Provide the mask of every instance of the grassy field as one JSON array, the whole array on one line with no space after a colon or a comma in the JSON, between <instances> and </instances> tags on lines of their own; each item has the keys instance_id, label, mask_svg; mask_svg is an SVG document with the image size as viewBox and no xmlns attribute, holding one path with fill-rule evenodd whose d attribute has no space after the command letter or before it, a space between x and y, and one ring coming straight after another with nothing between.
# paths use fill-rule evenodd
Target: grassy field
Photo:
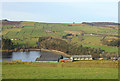
<instances>
[{"instance_id":1,"label":"grassy field","mask_svg":"<svg viewBox=\"0 0 120 81\"><path fill-rule=\"evenodd\" d=\"M3 79L117 79L118 77L118 67L117 69L118 62L116 61L77 61L79 62L65 63L39 63L23 62L19 63L11 62L3 62L2 73L3 71L2 77L3 75Z\"/></svg>"},{"instance_id":2,"label":"grassy field","mask_svg":"<svg viewBox=\"0 0 120 81\"><path fill-rule=\"evenodd\" d=\"M64 36L71 33L74 34L74 35L71 40L71 41L68 39L63 39L64 40L69 41L69 42L74 44L74 43L78 45L79 45L83 44L82 45L94 48L100 48L106 51L107 52L116 52L116 53L118 52L117 47L111 47L103 45L101 41L102 40L104 36L106 36L105 39L108 40L117 39L117 37L111 35L118 35L118 29L117 31L118 27L116 26L114 26L114 29L108 26L107 27L99 26L100 27L96 26L92 26L83 24L68 26L71 24L67 23L47 23L31 22L21 21L19 25L5 24L4 26L3 24L2 31L3 38L7 38L12 39L18 38L21 40L13 40L14 43L19 43L21 46L26 44L27 41L29 44L29 46L36 46L36 41L37 43L38 39L37 37L42 37L42 36L46 37L47 36L51 36L53 37L62 39L62 37L63 36ZM54 32L46 32L47 30L52 31L56 31ZM18 20L17 22L19 22ZM93 33L95 34L92 34ZM83 34L85 35L82 35Z\"/></svg>"}]
</instances>

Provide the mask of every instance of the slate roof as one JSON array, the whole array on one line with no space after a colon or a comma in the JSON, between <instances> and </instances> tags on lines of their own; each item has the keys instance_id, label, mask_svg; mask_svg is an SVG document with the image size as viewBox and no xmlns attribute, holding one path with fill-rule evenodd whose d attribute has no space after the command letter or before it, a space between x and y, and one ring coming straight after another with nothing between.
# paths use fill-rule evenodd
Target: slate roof
<instances>
[{"instance_id":1,"label":"slate roof","mask_svg":"<svg viewBox=\"0 0 120 81\"><path fill-rule=\"evenodd\" d=\"M41 53L43 54L39 57L41 58L37 58L36 61L58 61L58 59L62 56L59 54L47 53ZM63 57L64 57L64 56L63 55Z\"/></svg>"},{"instance_id":2,"label":"slate roof","mask_svg":"<svg viewBox=\"0 0 120 81\"><path fill-rule=\"evenodd\" d=\"M92 58L92 55L74 55L71 57L75 58L73 57L79 57L88 58Z\"/></svg>"}]
</instances>

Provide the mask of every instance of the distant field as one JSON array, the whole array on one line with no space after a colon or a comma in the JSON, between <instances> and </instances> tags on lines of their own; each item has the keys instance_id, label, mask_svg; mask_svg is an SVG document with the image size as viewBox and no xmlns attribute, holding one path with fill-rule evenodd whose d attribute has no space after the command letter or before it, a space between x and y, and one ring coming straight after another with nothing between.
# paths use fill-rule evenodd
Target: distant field
<instances>
[{"instance_id":1,"label":"distant field","mask_svg":"<svg viewBox=\"0 0 120 81\"><path fill-rule=\"evenodd\" d=\"M3 69L2 67L3 76L2 74L3 79L117 79L118 77L118 67L117 69L118 62L116 61L77 61L79 62L67 63L26 63L28 62L24 63L21 63L17 64L19 63L12 64L9 62L3 62Z\"/></svg>"},{"instance_id":2,"label":"distant field","mask_svg":"<svg viewBox=\"0 0 120 81\"><path fill-rule=\"evenodd\" d=\"M85 46L93 48L100 48L108 52L118 52L118 47L113 47L111 46L107 47L109 46L105 46L93 45L83 45Z\"/></svg>"},{"instance_id":3,"label":"distant field","mask_svg":"<svg viewBox=\"0 0 120 81\"><path fill-rule=\"evenodd\" d=\"M114 26L104 26L106 27L100 26L92 26L84 24L80 24L72 25L68 23L47 23L31 22L22 21L17 24L19 25L7 24L3 25L2 30L2 32L3 38L7 38L12 39L18 38L21 40L13 40L14 43L19 43L21 46L26 44L26 42L29 42L29 46L36 46L36 42L38 41L38 37L45 37L49 36L62 39L63 35L64 36L68 34L73 34L74 36L70 39L63 39L73 44L81 45L82 44L84 46L88 46L94 48L100 48L108 52L118 52L117 47L114 47L104 46L101 41L103 38L107 40L117 39L118 38L113 35L118 35L118 27L113 25ZM46 31L50 31L51 32L46 32Z\"/></svg>"}]
</instances>

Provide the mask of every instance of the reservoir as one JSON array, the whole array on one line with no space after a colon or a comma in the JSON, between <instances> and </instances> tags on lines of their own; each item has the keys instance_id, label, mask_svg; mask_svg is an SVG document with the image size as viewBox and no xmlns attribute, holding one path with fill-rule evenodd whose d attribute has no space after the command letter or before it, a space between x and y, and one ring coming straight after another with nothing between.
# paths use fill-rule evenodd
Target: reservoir
<instances>
[{"instance_id":1,"label":"reservoir","mask_svg":"<svg viewBox=\"0 0 120 81\"><path fill-rule=\"evenodd\" d=\"M52 61L56 61L53 59L57 59L61 54L59 53L44 51L30 51L28 52L3 52L2 55L2 60L4 61L5 60L9 61L13 61L21 59L22 62L35 62L37 58L40 58L41 61L50 61L48 60ZM65 58L64 54L63 57Z\"/></svg>"}]
</instances>

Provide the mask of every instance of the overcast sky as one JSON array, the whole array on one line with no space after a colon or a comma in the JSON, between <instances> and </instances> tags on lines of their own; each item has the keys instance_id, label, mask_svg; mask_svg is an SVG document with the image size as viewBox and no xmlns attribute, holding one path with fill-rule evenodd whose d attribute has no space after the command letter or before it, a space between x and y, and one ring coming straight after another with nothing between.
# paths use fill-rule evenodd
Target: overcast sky
<instances>
[{"instance_id":1,"label":"overcast sky","mask_svg":"<svg viewBox=\"0 0 120 81\"><path fill-rule=\"evenodd\" d=\"M63 23L79 22L77 23L86 21L89 22L118 22L118 0L78 0L68 0L60 0L59 2L54 0L50 0L48 3L48 0L34 0L34 3L33 0L29 0L29 2L15 2L12 0L13 2L9 2L9 0L3 0L2 5L2 19L16 20L19 21L32 21L56 23L61 22L59 23L65 22Z\"/></svg>"}]
</instances>

